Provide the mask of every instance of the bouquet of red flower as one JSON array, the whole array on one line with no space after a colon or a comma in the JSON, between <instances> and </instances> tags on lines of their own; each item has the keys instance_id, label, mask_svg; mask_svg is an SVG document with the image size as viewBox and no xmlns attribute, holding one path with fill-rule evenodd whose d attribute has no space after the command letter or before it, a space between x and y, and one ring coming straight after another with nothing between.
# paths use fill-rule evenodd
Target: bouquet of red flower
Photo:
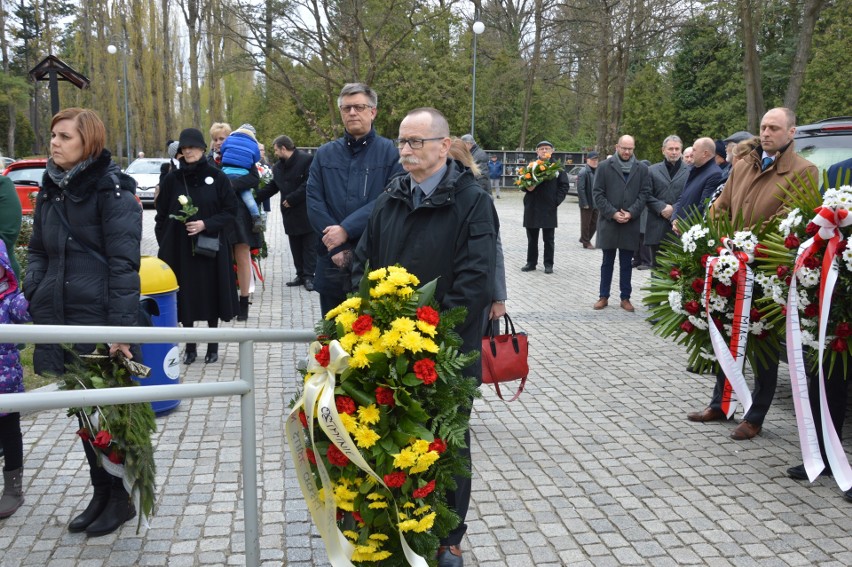
<instances>
[{"instance_id":1,"label":"bouquet of red flower","mask_svg":"<svg viewBox=\"0 0 852 567\"><path fill-rule=\"evenodd\" d=\"M69 408L68 416L78 416L83 425L77 432L82 440L91 444L99 458L99 464L110 474L122 479L125 487L141 512L136 531L141 527L143 519L151 516L154 507L156 470L151 435L156 432L155 415L149 403L139 403L77 408ZM138 386L132 377L145 378L150 374L150 368L127 359L121 355L111 357L107 354L77 355L78 361L63 377L59 387L65 390ZM98 352L106 352L105 348L99 347Z\"/></svg>"},{"instance_id":2,"label":"bouquet of red flower","mask_svg":"<svg viewBox=\"0 0 852 567\"><path fill-rule=\"evenodd\" d=\"M466 461L458 456L468 424L467 410L478 391L475 380L462 376L462 370L476 360L477 353L460 354L461 339L452 329L466 318L464 307L438 313L432 300L436 281L417 289L418 279L401 267L387 267L366 274L357 293L332 310L318 326L318 341L311 346L303 393L286 422L286 431L302 490L333 565L364 564L407 565L435 557L439 540L460 522L458 516L446 506L444 493L455 486L453 475L467 475Z\"/></svg>"},{"instance_id":3,"label":"bouquet of red flower","mask_svg":"<svg viewBox=\"0 0 852 567\"><path fill-rule=\"evenodd\" d=\"M539 184L545 181L556 178L562 170L563 166L562 162L549 160L549 155L543 159L537 159L529 163L527 166L518 168L517 172L518 176L515 182L516 185L527 191L531 191Z\"/></svg>"}]
</instances>

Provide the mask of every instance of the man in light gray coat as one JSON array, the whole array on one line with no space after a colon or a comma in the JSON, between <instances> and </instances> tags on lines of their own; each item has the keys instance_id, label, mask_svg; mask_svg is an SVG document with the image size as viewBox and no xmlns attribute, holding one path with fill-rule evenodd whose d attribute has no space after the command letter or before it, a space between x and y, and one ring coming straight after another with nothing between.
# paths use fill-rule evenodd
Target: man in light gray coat
<instances>
[{"instance_id":1,"label":"man in light gray coat","mask_svg":"<svg viewBox=\"0 0 852 567\"><path fill-rule=\"evenodd\" d=\"M683 162L681 158L682 141L677 135L670 135L663 141L662 150L664 160L651 166L649 170L651 175L651 191L647 203L647 221L645 233L645 244L651 248L651 266L656 267L656 257L660 244L672 231L671 223L675 204L683 189L689 174L689 170Z\"/></svg>"},{"instance_id":2,"label":"man in light gray coat","mask_svg":"<svg viewBox=\"0 0 852 567\"><path fill-rule=\"evenodd\" d=\"M629 312L635 311L629 299L632 293L631 278L631 263L633 255L638 249L640 228L639 219L651 190L651 180L648 167L637 160L634 154L635 142L632 136L622 135L615 147L616 153L600 165L596 173L593 190L595 204L599 213L596 245L603 253L599 299L594 305L594 310L604 309L608 304L616 254L619 256L619 275L621 307Z\"/></svg>"}]
</instances>

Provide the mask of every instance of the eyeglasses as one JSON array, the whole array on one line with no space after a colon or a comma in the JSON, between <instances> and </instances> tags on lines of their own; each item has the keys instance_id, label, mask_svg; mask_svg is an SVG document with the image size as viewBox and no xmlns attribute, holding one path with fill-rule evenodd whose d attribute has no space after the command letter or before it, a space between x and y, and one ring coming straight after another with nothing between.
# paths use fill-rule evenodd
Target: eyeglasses
<instances>
[{"instance_id":1,"label":"eyeglasses","mask_svg":"<svg viewBox=\"0 0 852 567\"><path fill-rule=\"evenodd\" d=\"M419 138L413 138L409 139L401 138L395 140L397 146L400 150L404 148L405 144L407 143L411 149L420 149L424 147L425 142L430 141L434 141L443 140L445 137L434 137L432 138L427 138L423 139Z\"/></svg>"},{"instance_id":2,"label":"eyeglasses","mask_svg":"<svg viewBox=\"0 0 852 567\"><path fill-rule=\"evenodd\" d=\"M352 105L345 105L339 106L340 111L345 114L347 114L354 110L358 113L364 112L367 108L373 108L373 105L363 104L354 104Z\"/></svg>"}]
</instances>

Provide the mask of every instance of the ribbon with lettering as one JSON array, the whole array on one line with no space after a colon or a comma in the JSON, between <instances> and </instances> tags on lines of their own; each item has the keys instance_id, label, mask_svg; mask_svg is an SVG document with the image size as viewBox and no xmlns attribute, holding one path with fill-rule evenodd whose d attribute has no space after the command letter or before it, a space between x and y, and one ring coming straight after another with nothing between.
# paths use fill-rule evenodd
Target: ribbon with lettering
<instances>
[{"instance_id":1,"label":"ribbon with lettering","mask_svg":"<svg viewBox=\"0 0 852 567\"><path fill-rule=\"evenodd\" d=\"M351 567L354 548L337 526L337 508L334 498L332 483L321 456L317 455L316 466L323 487L324 499L320 498L306 454L304 431L298 416L300 410L305 409L311 446L314 446L314 417L332 444L344 454L354 464L374 479L377 484L390 491L384 481L370 466L363 457L339 418L334 395L336 376L348 368L349 356L337 340L329 342L329 362L325 367L317 361L316 355L323 346L318 342L312 343L308 363L309 378L305 382L303 394L287 418L285 429L301 489L311 515L325 543L330 562L333 567ZM427 567L427 561L411 549L400 529L399 536L405 558L412 567ZM394 508L398 516L395 501Z\"/></svg>"},{"instance_id":2,"label":"ribbon with lettering","mask_svg":"<svg viewBox=\"0 0 852 567\"><path fill-rule=\"evenodd\" d=\"M743 374L743 367L750 323L750 313L754 280L753 274L748 265L753 260L753 256L741 251L735 251L731 240L723 236L722 245L717 250L719 255L708 260L707 264L704 290L705 306L709 334L715 355L726 378L722 398L722 410L729 419L735 412L737 405L737 398L742 404L747 413L752 403L752 398ZM730 344L726 345L724 339L711 314L711 292L713 288L714 271L720 259L726 256L731 256L737 259L738 267L732 279L736 287ZM732 388L736 398L731 395Z\"/></svg>"},{"instance_id":3,"label":"ribbon with lettering","mask_svg":"<svg viewBox=\"0 0 852 567\"><path fill-rule=\"evenodd\" d=\"M803 462L809 479L812 483L826 467L820 453L818 437L810 403L803 355L800 323L798 310L797 273L804 267L805 261L825 246L818 295L819 314L818 337L818 375L813 378L819 381L821 427L823 435L825 453L836 482L844 492L852 488L852 470L833 424L827 404L823 363L826 337L832 298L838 275L837 249L843 238L838 228L852 225L852 217L847 210L822 206L816 209L817 216L811 221L819 227L819 232L799 246L789 289L786 321L787 349L792 390Z\"/></svg>"}]
</instances>

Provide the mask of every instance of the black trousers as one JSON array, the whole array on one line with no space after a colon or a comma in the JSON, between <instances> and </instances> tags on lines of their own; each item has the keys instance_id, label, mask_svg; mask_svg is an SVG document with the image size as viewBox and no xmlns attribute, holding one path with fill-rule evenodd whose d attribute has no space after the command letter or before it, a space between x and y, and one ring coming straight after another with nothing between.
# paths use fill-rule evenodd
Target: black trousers
<instances>
[{"instance_id":1,"label":"black trousers","mask_svg":"<svg viewBox=\"0 0 852 567\"><path fill-rule=\"evenodd\" d=\"M842 362L838 359L832 373L825 376L825 391L830 417L840 440L844 439L842 433L846 410L848 396L849 382L844 375ZM808 379L809 379L808 388L809 400L816 427L816 431L821 454L827 467L828 461L825 452L825 446L821 424L821 411L819 401L819 379L809 372ZM828 368L826 364L823 369L827 372Z\"/></svg>"},{"instance_id":2,"label":"black trousers","mask_svg":"<svg viewBox=\"0 0 852 567\"><path fill-rule=\"evenodd\" d=\"M469 476L455 476L454 479L457 485L455 489L446 492L446 496L447 506L456 512L460 518L460 522L458 526L449 533L446 538L440 541L440 546L459 546L466 532L467 528L465 521L470 503L472 483L472 478ZM466 447L458 450L457 454L462 457L468 459L468 471L472 473L472 466L470 446L470 430L465 430L464 439ZM470 412L470 408L465 410L459 410Z\"/></svg>"},{"instance_id":3,"label":"black trousers","mask_svg":"<svg viewBox=\"0 0 852 567\"><path fill-rule=\"evenodd\" d=\"M3 471L9 471L17 470L23 466L23 447L22 434L20 424L20 413L16 412L0 417L0 442L4 451L4 457L5 461Z\"/></svg>"},{"instance_id":4,"label":"black trousers","mask_svg":"<svg viewBox=\"0 0 852 567\"><path fill-rule=\"evenodd\" d=\"M544 267L553 266L554 262L554 252L555 228L526 228L528 241L527 264L533 266L537 264L539 255L538 250L538 239L539 231L541 230L544 247Z\"/></svg>"},{"instance_id":5,"label":"black trousers","mask_svg":"<svg viewBox=\"0 0 852 567\"><path fill-rule=\"evenodd\" d=\"M753 424L760 426L763 422L773 399L777 384L779 357L780 352L774 352L764 366L757 361L753 368L755 384L752 394L752 405L749 411L744 415L744 419ZM720 370L717 374L717 379L710 404L710 408L721 409L725 379L724 375Z\"/></svg>"},{"instance_id":6,"label":"black trousers","mask_svg":"<svg viewBox=\"0 0 852 567\"><path fill-rule=\"evenodd\" d=\"M301 278L313 278L315 270L317 258L317 249L318 241L314 233L309 233L300 235L288 235L288 238L297 276Z\"/></svg>"}]
</instances>

